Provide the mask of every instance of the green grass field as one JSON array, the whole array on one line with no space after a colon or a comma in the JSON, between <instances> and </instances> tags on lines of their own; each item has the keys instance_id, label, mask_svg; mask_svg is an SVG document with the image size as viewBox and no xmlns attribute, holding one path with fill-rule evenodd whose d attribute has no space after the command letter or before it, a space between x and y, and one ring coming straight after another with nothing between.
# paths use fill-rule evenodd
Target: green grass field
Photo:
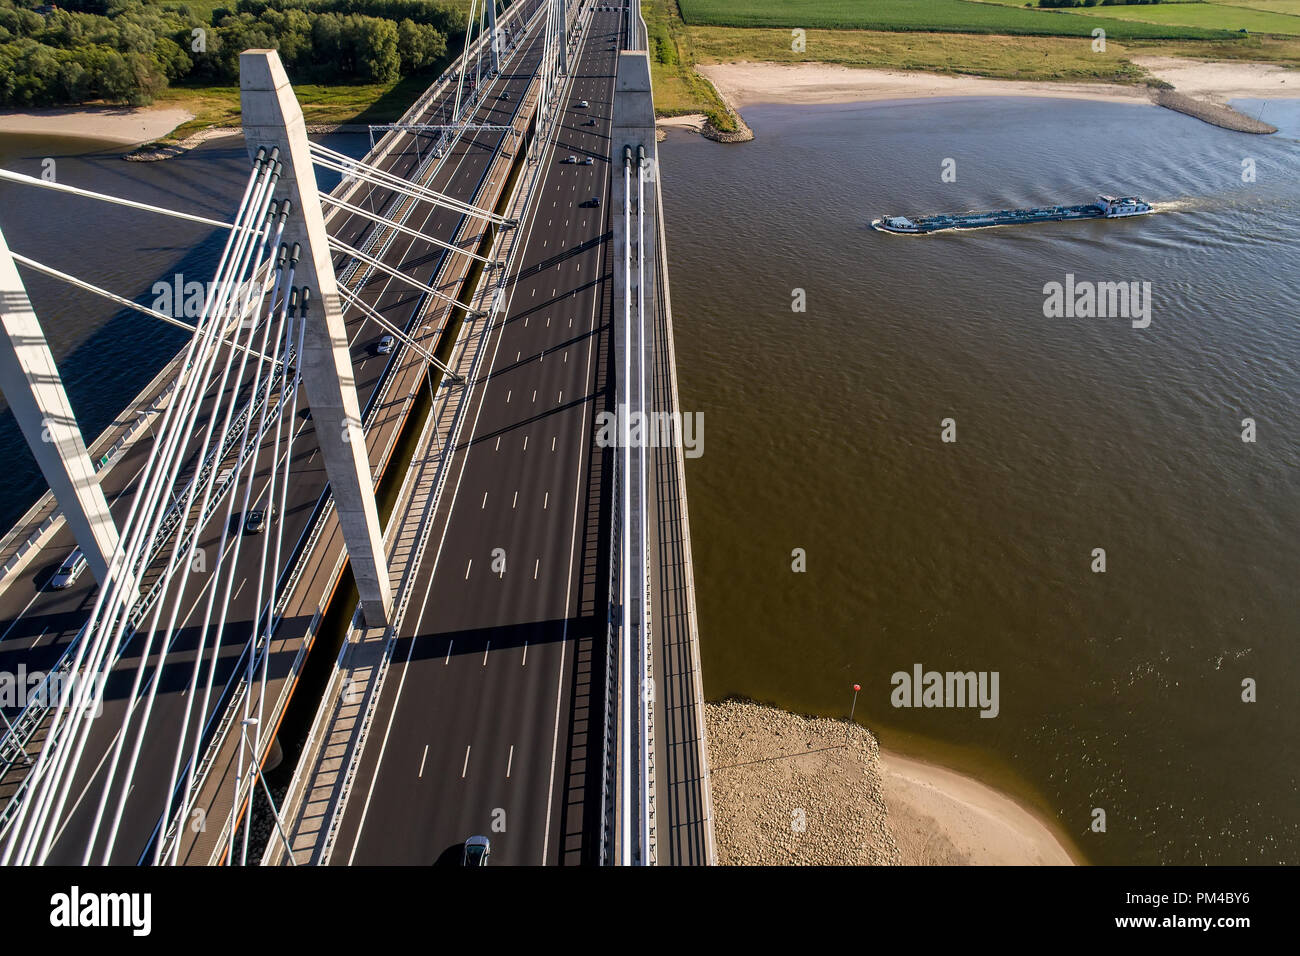
<instances>
[{"instance_id":1,"label":"green grass field","mask_svg":"<svg viewBox=\"0 0 1300 956\"><path fill-rule=\"evenodd\" d=\"M1194 26L1235 31L1245 28L1252 33L1300 35L1300 17L1279 11L1268 11L1221 3L1205 2L1181 2L1171 3L1082 8L1077 12L1090 17L1100 16L1170 25Z\"/></svg>"},{"instance_id":2,"label":"green grass field","mask_svg":"<svg viewBox=\"0 0 1300 956\"><path fill-rule=\"evenodd\" d=\"M1278 13L1300 16L1300 0L1235 0L1229 5ZM1215 2L1222 2L1222 0L1215 0Z\"/></svg>"},{"instance_id":3,"label":"green grass field","mask_svg":"<svg viewBox=\"0 0 1300 956\"><path fill-rule=\"evenodd\" d=\"M1112 39L1210 39L1228 37L1227 31L1197 26L1141 22L1114 18L1105 13L1095 16L960 0L752 0L679 0L682 17L688 25L921 31L1050 36L1090 36L1092 30L1100 25Z\"/></svg>"}]
</instances>

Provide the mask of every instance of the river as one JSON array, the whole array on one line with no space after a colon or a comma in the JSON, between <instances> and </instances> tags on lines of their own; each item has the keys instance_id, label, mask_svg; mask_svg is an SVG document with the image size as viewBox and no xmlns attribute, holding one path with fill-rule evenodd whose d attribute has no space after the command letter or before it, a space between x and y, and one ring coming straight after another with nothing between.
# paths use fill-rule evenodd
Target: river
<instances>
[{"instance_id":1,"label":"river","mask_svg":"<svg viewBox=\"0 0 1300 956\"><path fill-rule=\"evenodd\" d=\"M857 681L857 717L893 748L948 763L1007 789L1052 818L1094 863L1258 863L1300 860L1300 813L1296 777L1300 551L1300 190L1296 186L1300 101L1271 101L1265 114L1282 132L1268 138L1224 131L1154 106L1022 98L977 98L746 109L756 141L730 147L674 130L660 147L683 409L705 417L704 454L686 465L707 697L744 696L802 712L845 716ZM874 216L1088 202L1099 192L1146 197L1160 212L1132 221L1047 224L913 238L882 235L867 228ZM999 673L997 717L969 708L895 707L893 674L923 670ZM1047 317L1044 286L1074 280L1150 283L1150 325L1120 317ZM1255 419L1256 442L1242 441L1245 418ZM1256 681L1256 703L1242 701L1246 679ZM943 442L943 420L952 419L956 441ZM1264 103L1236 104L1254 116ZM807 571L792 570L802 548Z\"/></svg>"}]
</instances>

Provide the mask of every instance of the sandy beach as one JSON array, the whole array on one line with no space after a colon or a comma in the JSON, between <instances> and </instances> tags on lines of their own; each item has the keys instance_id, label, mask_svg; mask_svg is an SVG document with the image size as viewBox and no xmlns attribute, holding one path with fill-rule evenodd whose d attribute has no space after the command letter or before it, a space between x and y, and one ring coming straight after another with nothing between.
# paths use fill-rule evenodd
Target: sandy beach
<instances>
[{"instance_id":1,"label":"sandy beach","mask_svg":"<svg viewBox=\"0 0 1300 956\"><path fill-rule=\"evenodd\" d=\"M1222 102L1235 98L1300 98L1300 72L1269 64L1236 62L1210 62L1177 57L1133 57L1133 63L1148 70L1156 77L1169 83L1179 92Z\"/></svg>"},{"instance_id":2,"label":"sandy beach","mask_svg":"<svg viewBox=\"0 0 1300 956\"><path fill-rule=\"evenodd\" d=\"M1075 862L1068 847L1048 825L1009 796L963 774L882 750L869 731L841 720L805 717L745 701L726 701L705 706L712 800L719 862L724 865L1069 865Z\"/></svg>"},{"instance_id":3,"label":"sandy beach","mask_svg":"<svg viewBox=\"0 0 1300 956\"><path fill-rule=\"evenodd\" d=\"M818 104L954 96L1026 96L1135 102L1149 98L1147 87L1100 83L1066 83L1014 81L971 76L953 76L915 72L855 68L816 63L786 64L742 62L701 66L697 68L735 108L761 103ZM1238 97L1300 97L1300 72L1266 64L1246 63L1217 63L1169 57L1136 58L1134 62L1172 85L1180 92L1221 102Z\"/></svg>"},{"instance_id":4,"label":"sandy beach","mask_svg":"<svg viewBox=\"0 0 1300 956\"><path fill-rule=\"evenodd\" d=\"M1007 81L987 78L855 68L824 64L782 64L742 62L725 64L700 65L698 69L733 107L740 108L756 104L793 104L800 105L957 96L1032 96L1138 102L1147 98L1145 88L1099 83L1059 83Z\"/></svg>"},{"instance_id":5,"label":"sandy beach","mask_svg":"<svg viewBox=\"0 0 1300 956\"><path fill-rule=\"evenodd\" d=\"M176 108L148 108L81 107L41 110L0 112L0 133L64 136L94 139L118 145L134 145L158 139L193 117L188 111Z\"/></svg>"},{"instance_id":6,"label":"sandy beach","mask_svg":"<svg viewBox=\"0 0 1300 956\"><path fill-rule=\"evenodd\" d=\"M890 821L905 865L1073 865L1071 855L1048 827L1033 814L1007 796L971 778L937 766L882 750L880 764L885 802L889 810Z\"/></svg>"}]
</instances>

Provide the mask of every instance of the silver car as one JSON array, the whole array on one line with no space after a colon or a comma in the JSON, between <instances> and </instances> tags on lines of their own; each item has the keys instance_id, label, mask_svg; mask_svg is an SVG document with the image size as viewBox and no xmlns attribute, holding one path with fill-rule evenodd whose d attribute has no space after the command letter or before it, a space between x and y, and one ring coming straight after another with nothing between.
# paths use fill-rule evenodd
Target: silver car
<instances>
[{"instance_id":1,"label":"silver car","mask_svg":"<svg viewBox=\"0 0 1300 956\"><path fill-rule=\"evenodd\" d=\"M87 561L81 549L77 547L69 554L56 571L50 583L51 588L57 590L64 590L73 586L87 565Z\"/></svg>"},{"instance_id":2,"label":"silver car","mask_svg":"<svg viewBox=\"0 0 1300 956\"><path fill-rule=\"evenodd\" d=\"M395 344L395 337L392 335L383 335L376 346L376 354L382 355L387 354L392 352Z\"/></svg>"},{"instance_id":3,"label":"silver car","mask_svg":"<svg viewBox=\"0 0 1300 956\"><path fill-rule=\"evenodd\" d=\"M462 866L481 867L487 865L490 854L490 840L485 836L478 835L471 837L464 842L462 861Z\"/></svg>"}]
</instances>

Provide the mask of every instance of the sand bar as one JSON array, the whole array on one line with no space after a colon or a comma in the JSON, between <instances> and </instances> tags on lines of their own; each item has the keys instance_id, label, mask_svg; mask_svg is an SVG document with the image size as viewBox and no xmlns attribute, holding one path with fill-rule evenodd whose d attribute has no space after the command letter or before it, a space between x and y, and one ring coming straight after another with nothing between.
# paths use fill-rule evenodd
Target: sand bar
<instances>
[{"instance_id":1,"label":"sand bar","mask_svg":"<svg viewBox=\"0 0 1300 956\"><path fill-rule=\"evenodd\" d=\"M698 66L698 70L713 83L723 97L738 109L753 104L818 104L963 96L1023 96L1134 102L1148 100L1147 87L1106 83L1023 81L848 67L820 63L788 64L741 62ZM1180 92L1221 102L1238 97L1300 97L1300 72L1259 63L1218 63L1169 57L1136 58L1134 62L1172 85Z\"/></svg>"},{"instance_id":2,"label":"sand bar","mask_svg":"<svg viewBox=\"0 0 1300 956\"><path fill-rule=\"evenodd\" d=\"M1047 825L1014 800L976 780L953 771L881 749L880 768L885 803L889 809L890 822L905 865L1073 865L1071 854Z\"/></svg>"},{"instance_id":3,"label":"sand bar","mask_svg":"<svg viewBox=\"0 0 1300 956\"><path fill-rule=\"evenodd\" d=\"M133 145L158 139L192 118L192 114L181 108L153 108L78 107L68 108L0 112L0 133L77 137L97 140L120 145Z\"/></svg>"}]
</instances>

